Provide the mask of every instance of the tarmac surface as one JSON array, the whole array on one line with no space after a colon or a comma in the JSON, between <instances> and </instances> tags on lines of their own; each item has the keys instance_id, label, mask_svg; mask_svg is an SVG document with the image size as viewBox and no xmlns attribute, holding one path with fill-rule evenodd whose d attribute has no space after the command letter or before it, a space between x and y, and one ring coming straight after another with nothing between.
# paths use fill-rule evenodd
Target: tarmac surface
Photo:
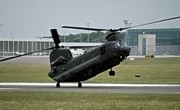
<instances>
[{"instance_id":1,"label":"tarmac surface","mask_svg":"<svg viewBox=\"0 0 180 110\"><path fill-rule=\"evenodd\" d=\"M8 60L1 62L0 63L5 63L8 64L6 63L15 64L50 64L49 61L49 56L24 56L22 57L17 58L9 60ZM155 56L155 58L180 58L180 56ZM145 58L145 56L128 56L129 60L131 58L135 59L133 58ZM4 58L0 58L1 59L6 58L8 57L2 57Z\"/></svg>"},{"instance_id":2,"label":"tarmac surface","mask_svg":"<svg viewBox=\"0 0 180 110\"><path fill-rule=\"evenodd\" d=\"M63 83L59 84L61 85L60 89L55 87L56 83L0 83L0 91L50 91L69 92L90 92L94 93L98 92L103 93L151 93L170 94L180 94L180 85L176 85L158 84L113 84L95 83L82 83L82 88L78 88L77 83Z\"/></svg>"},{"instance_id":3,"label":"tarmac surface","mask_svg":"<svg viewBox=\"0 0 180 110\"><path fill-rule=\"evenodd\" d=\"M25 56L17 58L9 60L8 60L1 62L0 63L9 64L50 64L49 61L49 56ZM9 57L4 57L4 58L8 58ZM2 58L0 58L0 59L4 59Z\"/></svg>"}]
</instances>

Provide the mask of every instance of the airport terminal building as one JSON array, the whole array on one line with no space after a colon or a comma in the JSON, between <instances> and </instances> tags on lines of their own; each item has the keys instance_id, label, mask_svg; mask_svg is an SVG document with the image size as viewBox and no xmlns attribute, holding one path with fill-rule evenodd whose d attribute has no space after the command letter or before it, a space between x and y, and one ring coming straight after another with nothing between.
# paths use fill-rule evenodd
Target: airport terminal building
<instances>
[{"instance_id":1,"label":"airport terminal building","mask_svg":"<svg viewBox=\"0 0 180 110\"><path fill-rule=\"evenodd\" d=\"M33 41L19 40L18 41L13 39L9 40L0 40L0 57L3 56L10 56L19 55L27 53L41 50L53 47L55 46L54 42L51 40L53 39L49 40L42 40L38 41L34 40ZM91 49L98 46L102 44L103 43L83 43L67 42L64 42L60 43L60 46L63 46L65 48L70 48L74 50L81 50L82 48L86 50ZM50 55L50 54L52 50L47 50L49 51L44 51L35 53L31 55L28 56L45 56Z\"/></svg>"},{"instance_id":2,"label":"airport terminal building","mask_svg":"<svg viewBox=\"0 0 180 110\"><path fill-rule=\"evenodd\" d=\"M126 34L125 41L127 44L127 45L131 47L131 55L176 55L180 55L180 28L167 28L163 29L132 29L128 30ZM19 40L18 41L14 39L1 39L0 37L0 56L10 56L18 54L21 54L30 52L44 49L49 48L54 46L54 45L53 41L48 39L44 40L43 39L38 41L36 40L33 41ZM35 54L33 55L49 55L50 53L50 51L46 51L48 52L44 52ZM86 46L86 44L83 45ZM68 44L67 42L66 45Z\"/></svg>"},{"instance_id":3,"label":"airport terminal building","mask_svg":"<svg viewBox=\"0 0 180 110\"><path fill-rule=\"evenodd\" d=\"M145 55L148 53L154 53L154 55L180 55L180 28L166 28L164 29L131 29L127 31L126 39L125 39L128 46L132 47L131 50L131 55Z\"/></svg>"}]
</instances>

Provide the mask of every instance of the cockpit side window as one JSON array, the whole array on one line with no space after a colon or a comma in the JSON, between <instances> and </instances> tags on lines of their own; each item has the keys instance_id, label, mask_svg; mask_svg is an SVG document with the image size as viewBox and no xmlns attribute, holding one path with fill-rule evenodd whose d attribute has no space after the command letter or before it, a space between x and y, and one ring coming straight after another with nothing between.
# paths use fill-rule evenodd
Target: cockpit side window
<instances>
[{"instance_id":1,"label":"cockpit side window","mask_svg":"<svg viewBox=\"0 0 180 110\"><path fill-rule=\"evenodd\" d=\"M73 57L71 51L69 49L69 53L70 57Z\"/></svg>"}]
</instances>

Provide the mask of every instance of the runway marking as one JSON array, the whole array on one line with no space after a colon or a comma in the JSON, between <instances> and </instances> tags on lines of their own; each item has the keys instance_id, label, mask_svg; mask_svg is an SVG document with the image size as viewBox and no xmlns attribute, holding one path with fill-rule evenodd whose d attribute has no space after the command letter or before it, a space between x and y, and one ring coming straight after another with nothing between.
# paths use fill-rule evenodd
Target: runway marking
<instances>
[{"instance_id":1,"label":"runway marking","mask_svg":"<svg viewBox=\"0 0 180 110\"><path fill-rule=\"evenodd\" d=\"M170 84L117 84L101 83L82 83L83 87L180 87L180 85ZM29 87L55 87L56 83L0 83L0 87L2 86L13 87L17 87L15 86L22 87L24 86ZM77 87L78 83L60 83L61 87ZM2 89L1 87L0 89Z\"/></svg>"},{"instance_id":2,"label":"runway marking","mask_svg":"<svg viewBox=\"0 0 180 110\"><path fill-rule=\"evenodd\" d=\"M89 87L93 86L94 87L180 87L180 85L176 84L118 84L102 83L82 83L83 86ZM0 83L0 86L54 86L57 84L55 83ZM60 83L61 86L69 86L67 87L73 86L77 86L78 83Z\"/></svg>"}]
</instances>

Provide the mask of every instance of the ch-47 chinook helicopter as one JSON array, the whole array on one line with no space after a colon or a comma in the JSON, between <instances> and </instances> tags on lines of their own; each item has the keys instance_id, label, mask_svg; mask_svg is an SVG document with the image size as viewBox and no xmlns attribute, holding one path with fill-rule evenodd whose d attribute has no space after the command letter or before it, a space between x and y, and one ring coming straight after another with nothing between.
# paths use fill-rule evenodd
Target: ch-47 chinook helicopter
<instances>
[{"instance_id":1,"label":"ch-47 chinook helicopter","mask_svg":"<svg viewBox=\"0 0 180 110\"><path fill-rule=\"evenodd\" d=\"M70 50L59 46L59 42L60 44L61 42L59 38L59 35L56 29L51 29L52 38L53 38L55 45L54 47L49 48L24 54L11 57L2 59L1 58L0 62L27 55L43 51L52 50L52 51L49 57L50 59L50 63L51 69L48 75L52 79L57 82L56 87L60 87L60 82L78 82L78 87L82 87L82 85L81 81L84 81L91 78L104 71L110 69L109 73L110 77L115 75L115 71L112 70L113 67L117 65L129 56L131 48L126 46L126 45L123 41L120 31L141 26L157 23L180 18L180 16L176 17L169 18L142 24L130 27L115 29L110 29L90 28L82 27L66 26L62 26L62 28L80 29L84 30L99 31L108 31L108 35L105 35L107 42L77 57L73 58L71 53Z\"/></svg>"}]
</instances>

